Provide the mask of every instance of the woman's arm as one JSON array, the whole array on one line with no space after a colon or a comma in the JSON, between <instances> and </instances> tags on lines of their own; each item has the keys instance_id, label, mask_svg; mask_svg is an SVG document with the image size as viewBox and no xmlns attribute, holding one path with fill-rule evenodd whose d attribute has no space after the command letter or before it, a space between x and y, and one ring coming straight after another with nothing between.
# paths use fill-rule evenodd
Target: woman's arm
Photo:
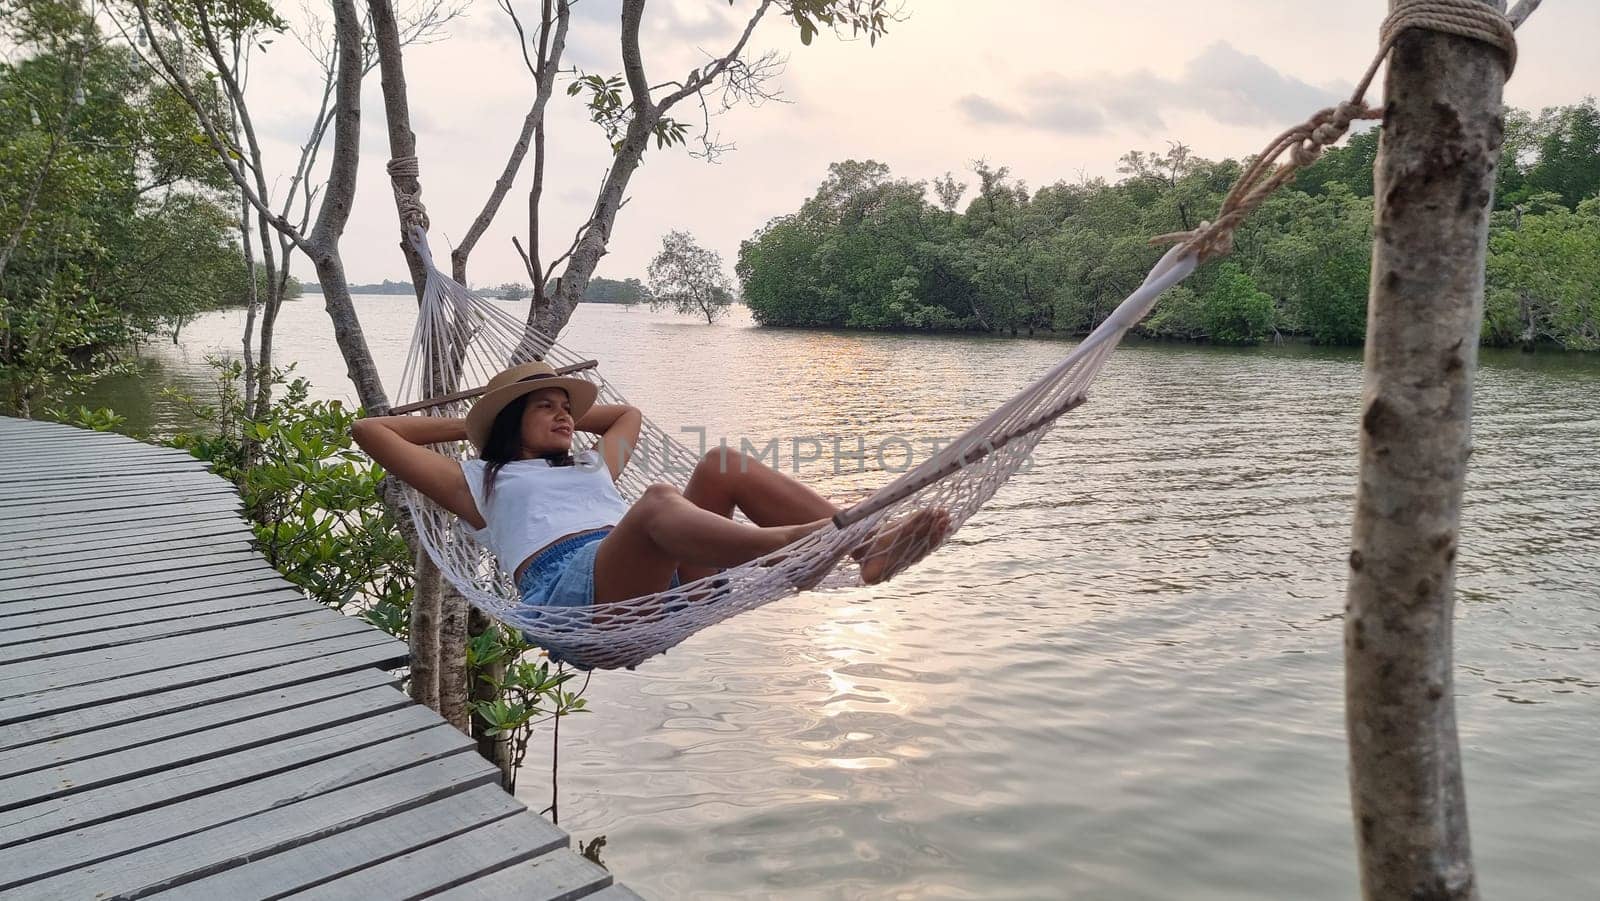
<instances>
[{"instance_id":1,"label":"woman's arm","mask_svg":"<svg viewBox=\"0 0 1600 901\"><path fill-rule=\"evenodd\" d=\"M356 420L352 428L352 435L357 444L387 471L415 488L441 506L463 518L476 528L485 528L485 522L475 503L463 472L458 461L423 446L427 444L466 440L465 423L462 419L419 416L389 416Z\"/></svg>"},{"instance_id":2,"label":"woman's arm","mask_svg":"<svg viewBox=\"0 0 1600 901\"><path fill-rule=\"evenodd\" d=\"M618 479L637 445L642 425L642 412L637 408L629 405L597 404L589 409L575 425L575 429L600 435L599 450L611 473L613 480Z\"/></svg>"}]
</instances>

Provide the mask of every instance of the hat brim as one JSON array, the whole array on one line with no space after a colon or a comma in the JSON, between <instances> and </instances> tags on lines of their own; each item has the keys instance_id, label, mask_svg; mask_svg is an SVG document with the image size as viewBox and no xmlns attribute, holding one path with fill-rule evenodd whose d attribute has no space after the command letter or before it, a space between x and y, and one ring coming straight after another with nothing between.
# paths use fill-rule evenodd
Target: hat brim
<instances>
[{"instance_id":1,"label":"hat brim","mask_svg":"<svg viewBox=\"0 0 1600 901\"><path fill-rule=\"evenodd\" d=\"M476 402L465 418L468 440L481 452L488 439L495 420L504 408L517 399L533 392L550 388L563 389L567 393L571 407L571 415L576 423L593 405L598 397L598 386L583 379L561 376L546 376L519 381L488 392Z\"/></svg>"}]
</instances>

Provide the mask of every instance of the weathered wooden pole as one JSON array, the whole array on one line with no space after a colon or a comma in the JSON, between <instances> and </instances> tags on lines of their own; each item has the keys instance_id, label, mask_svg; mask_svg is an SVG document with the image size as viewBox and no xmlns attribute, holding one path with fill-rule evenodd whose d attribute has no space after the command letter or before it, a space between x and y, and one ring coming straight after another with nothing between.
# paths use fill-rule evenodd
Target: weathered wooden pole
<instances>
[{"instance_id":1,"label":"weathered wooden pole","mask_svg":"<svg viewBox=\"0 0 1600 901\"><path fill-rule=\"evenodd\" d=\"M1478 40L1413 27L1398 38L1389 57L1384 123L1375 173L1376 213L1360 428L1360 465L1349 567L1345 628L1346 706L1352 800L1364 896L1369 899L1477 899L1453 702L1452 663L1453 583L1464 475L1471 448L1470 414L1482 310L1488 216L1503 133L1502 92L1508 62L1502 50Z\"/></svg>"}]
</instances>

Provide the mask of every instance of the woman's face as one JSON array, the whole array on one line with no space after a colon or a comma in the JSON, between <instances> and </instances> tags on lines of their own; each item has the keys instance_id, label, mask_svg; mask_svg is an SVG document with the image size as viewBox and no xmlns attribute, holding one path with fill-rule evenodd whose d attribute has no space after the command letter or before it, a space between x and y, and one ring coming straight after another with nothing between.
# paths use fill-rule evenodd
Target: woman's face
<instances>
[{"instance_id":1,"label":"woman's face","mask_svg":"<svg viewBox=\"0 0 1600 901\"><path fill-rule=\"evenodd\" d=\"M538 456L549 453L571 451L575 421L571 414L571 406L567 392L560 388L545 388L531 393L523 413L521 425L521 437L524 450L531 456Z\"/></svg>"}]
</instances>

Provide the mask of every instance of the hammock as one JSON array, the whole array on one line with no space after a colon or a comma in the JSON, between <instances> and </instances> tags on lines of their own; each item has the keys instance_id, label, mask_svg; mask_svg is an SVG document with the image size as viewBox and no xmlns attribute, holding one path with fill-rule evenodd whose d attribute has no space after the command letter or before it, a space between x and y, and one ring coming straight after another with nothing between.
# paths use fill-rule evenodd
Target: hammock
<instances>
[{"instance_id":1,"label":"hammock","mask_svg":"<svg viewBox=\"0 0 1600 901\"><path fill-rule=\"evenodd\" d=\"M918 511L942 509L949 514L949 528L940 535L913 528L900 530L893 541L871 542L873 552L913 558L948 539L1020 467L1056 418L1085 401L1087 388L1126 331L1148 312L1160 294L1190 274L1198 262L1192 250L1178 245L1161 258L1142 285L1064 359L926 461L904 473L835 518L833 524L767 556L678 587L625 601L578 608L523 606L511 578L461 521L407 485L403 500L415 518L420 540L445 577L467 600L548 651L553 659L585 668L629 668L714 623L806 589L858 585L861 548ZM412 236L426 269L425 288L400 390L399 413L426 408L440 415L464 416L478 387L505 367L541 358L559 371L596 382L601 403L627 403L591 362L532 329L505 309L474 294L436 268L421 229ZM701 459L646 417L638 445L616 486L630 504L653 482L683 487ZM473 455L472 446L463 442L434 449L460 459ZM595 439L580 434L579 448Z\"/></svg>"}]
</instances>

